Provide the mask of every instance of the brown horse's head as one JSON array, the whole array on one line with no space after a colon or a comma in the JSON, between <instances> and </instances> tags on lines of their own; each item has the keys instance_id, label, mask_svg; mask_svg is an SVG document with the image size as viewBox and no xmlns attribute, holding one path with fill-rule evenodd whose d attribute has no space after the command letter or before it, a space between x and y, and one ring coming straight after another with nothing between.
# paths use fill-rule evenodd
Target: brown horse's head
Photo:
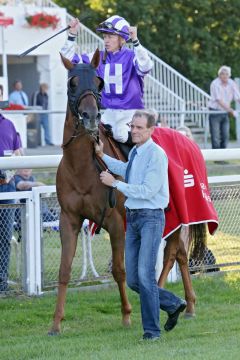
<instances>
[{"instance_id":1,"label":"brown horse's head","mask_svg":"<svg viewBox=\"0 0 240 360\"><path fill-rule=\"evenodd\" d=\"M67 59L60 54L65 68L69 71L68 90L68 104L73 115L88 132L93 133L97 131L99 122L101 118L101 115L99 111L100 105L100 92L104 84L103 80L96 75L96 68L99 66L100 56L98 48L95 52L90 64L73 64Z\"/></svg>"}]
</instances>

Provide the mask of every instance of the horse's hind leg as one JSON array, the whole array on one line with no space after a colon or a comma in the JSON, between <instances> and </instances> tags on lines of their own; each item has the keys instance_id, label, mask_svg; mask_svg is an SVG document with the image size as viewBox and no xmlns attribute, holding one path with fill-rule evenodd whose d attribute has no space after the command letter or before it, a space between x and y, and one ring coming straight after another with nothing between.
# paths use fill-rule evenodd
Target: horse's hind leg
<instances>
[{"instance_id":1,"label":"horse's hind leg","mask_svg":"<svg viewBox=\"0 0 240 360\"><path fill-rule=\"evenodd\" d=\"M64 308L66 296L67 286L70 279L71 269L73 258L75 254L78 234L80 230L82 224L79 218L74 221L70 223L69 219L65 214L61 213L60 222L60 232L62 248L60 268L59 271L59 280L57 301L54 316L53 324L51 329L48 334L51 335L56 335L60 333L60 325L61 321L64 317Z\"/></svg>"},{"instance_id":2,"label":"horse's hind leg","mask_svg":"<svg viewBox=\"0 0 240 360\"><path fill-rule=\"evenodd\" d=\"M195 308L196 296L192 286L191 276L190 275L188 265L188 259L186 251L183 243L180 238L180 247L176 257L177 262L178 262L182 277L185 293L185 298L187 303L187 307L185 313L185 317L189 318L195 316Z\"/></svg>"},{"instance_id":3,"label":"horse's hind leg","mask_svg":"<svg viewBox=\"0 0 240 360\"><path fill-rule=\"evenodd\" d=\"M168 275L173 266L176 259L176 255L179 248L179 239L180 229L178 229L178 230L168 237L164 251L163 268L158 281L158 286L162 288L164 287Z\"/></svg>"},{"instance_id":4,"label":"horse's hind leg","mask_svg":"<svg viewBox=\"0 0 240 360\"><path fill-rule=\"evenodd\" d=\"M175 260L178 262L182 277L183 284L185 292L185 297L187 304L185 315L188 317L194 316L195 312L195 306L196 296L193 289L190 275L188 267L188 262L187 253L184 246L184 243L181 237L181 229L179 229L175 232L168 238L166 246L164 250L164 254L163 269L160 276L158 283L159 287L164 287L168 275L174 264Z\"/></svg>"},{"instance_id":5,"label":"horse's hind leg","mask_svg":"<svg viewBox=\"0 0 240 360\"><path fill-rule=\"evenodd\" d=\"M122 219L120 217L116 223L112 222L108 229L110 236L111 243L112 249L112 272L114 279L117 283L119 290L121 302L122 322L124 326L130 326L131 324L130 313L131 315L132 308L127 296L126 287L126 277L124 263L124 255L125 233Z\"/></svg>"}]
</instances>

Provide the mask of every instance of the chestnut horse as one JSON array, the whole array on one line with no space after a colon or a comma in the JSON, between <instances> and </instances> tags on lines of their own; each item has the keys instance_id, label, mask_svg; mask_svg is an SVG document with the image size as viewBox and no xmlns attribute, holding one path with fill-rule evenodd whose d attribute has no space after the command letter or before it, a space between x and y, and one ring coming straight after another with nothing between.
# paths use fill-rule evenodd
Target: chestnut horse
<instances>
[{"instance_id":1,"label":"chestnut horse","mask_svg":"<svg viewBox=\"0 0 240 360\"><path fill-rule=\"evenodd\" d=\"M131 306L128 300L125 281L124 252L125 233L124 222L125 213L124 204L124 197L120 192L116 192L116 207L111 208L105 203L109 193L109 188L101 183L96 164L96 158L94 150L94 144L98 139L98 127L100 119L99 106L100 91L104 82L96 76L95 70L98 66L100 58L97 49L90 64L73 64L62 56L62 61L65 67L69 71L68 90L68 100L63 139L63 156L58 168L56 183L58 200L61 208L60 221L60 233L62 249L59 276L58 294L53 323L48 335L54 335L60 333L60 324L64 316L64 308L68 283L70 279L71 268L74 255L76 250L77 240L84 219L88 219L101 226L109 232L112 251L112 273L119 289L121 302L122 322L126 327L130 325ZM169 238L166 254L169 261L164 260L165 267L160 278L160 284L163 285L172 264L173 257L171 251L177 259L184 273L189 274L186 253L181 253L178 231ZM187 301L189 305L187 312L194 313L195 296L192 289L190 276L183 276ZM109 155L114 156L111 148L105 143L104 151Z\"/></svg>"},{"instance_id":2,"label":"chestnut horse","mask_svg":"<svg viewBox=\"0 0 240 360\"><path fill-rule=\"evenodd\" d=\"M67 58L62 57L63 64L69 72L68 89L68 103L64 128L63 145L63 156L58 168L56 182L58 200L61 208L60 221L60 235L62 248L57 302L52 327L48 335L58 334L60 330L60 323L64 316L64 307L68 282L69 282L72 262L76 250L77 240L84 219L89 219L98 224L102 223L102 227L108 231L110 238L113 262L112 273L119 289L121 301L122 321L125 326L130 325L131 306L126 293L124 259L124 250L125 232L123 219L124 215L124 196L117 192L117 206L113 208L106 207L106 199L110 189L101 183L95 161L94 143L97 138L100 117L99 108L99 95L103 81L97 77L95 72L100 60L98 49L94 55L90 64L83 64L73 65ZM102 212L105 212L104 221Z\"/></svg>"}]
</instances>

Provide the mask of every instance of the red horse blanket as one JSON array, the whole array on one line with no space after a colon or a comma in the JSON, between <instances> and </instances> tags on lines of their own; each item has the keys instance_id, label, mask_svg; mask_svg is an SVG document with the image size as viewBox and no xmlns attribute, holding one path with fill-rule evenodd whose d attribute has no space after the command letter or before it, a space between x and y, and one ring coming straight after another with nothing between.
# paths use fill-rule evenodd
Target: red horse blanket
<instances>
[{"instance_id":1,"label":"red horse blanket","mask_svg":"<svg viewBox=\"0 0 240 360\"><path fill-rule=\"evenodd\" d=\"M218 226L218 216L210 197L205 162L198 145L188 138L175 130L167 128L156 128L152 136L154 142L161 146L167 154L169 162L169 168L168 172L169 176L170 201L168 209L166 211L166 224L163 238L167 237L183 224L184 225L203 223L208 223L208 227L210 234L214 233Z\"/></svg>"}]
</instances>

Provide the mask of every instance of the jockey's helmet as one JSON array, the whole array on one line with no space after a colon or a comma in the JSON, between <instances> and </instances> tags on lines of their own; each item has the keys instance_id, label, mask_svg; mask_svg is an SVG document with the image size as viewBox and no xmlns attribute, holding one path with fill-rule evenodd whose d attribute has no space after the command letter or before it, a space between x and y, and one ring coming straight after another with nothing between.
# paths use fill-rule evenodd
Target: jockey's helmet
<instances>
[{"instance_id":1,"label":"jockey's helmet","mask_svg":"<svg viewBox=\"0 0 240 360\"><path fill-rule=\"evenodd\" d=\"M127 42L130 38L129 31L129 27L130 25L124 18L117 15L114 15L109 18L103 22L99 24L96 30L97 31L103 33L110 33L115 34L121 36Z\"/></svg>"}]
</instances>

